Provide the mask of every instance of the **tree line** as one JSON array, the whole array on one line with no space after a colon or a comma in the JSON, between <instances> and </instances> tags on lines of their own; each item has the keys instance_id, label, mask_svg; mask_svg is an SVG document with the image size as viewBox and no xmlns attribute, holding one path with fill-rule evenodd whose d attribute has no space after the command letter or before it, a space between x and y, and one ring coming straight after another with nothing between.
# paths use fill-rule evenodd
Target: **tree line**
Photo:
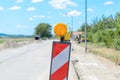
<instances>
[{"instance_id":1,"label":"tree line","mask_svg":"<svg viewBox=\"0 0 120 80\"><path fill-rule=\"evenodd\" d=\"M50 24L46 23L42 23L38 24L35 28L35 32L34 35L36 35L42 38L48 38L52 37L52 26Z\"/></svg>"},{"instance_id":2,"label":"tree line","mask_svg":"<svg viewBox=\"0 0 120 80\"><path fill-rule=\"evenodd\" d=\"M103 15L102 17L98 19L99 18L95 18L91 24L87 24L87 37L90 42L95 43L104 43L106 47L111 48L111 47L116 49L120 50L120 12L118 12L118 14L117 12L115 16L113 16L111 15L106 17L106 16ZM84 23L78 31L84 31L85 27L85 25Z\"/></svg>"}]
</instances>

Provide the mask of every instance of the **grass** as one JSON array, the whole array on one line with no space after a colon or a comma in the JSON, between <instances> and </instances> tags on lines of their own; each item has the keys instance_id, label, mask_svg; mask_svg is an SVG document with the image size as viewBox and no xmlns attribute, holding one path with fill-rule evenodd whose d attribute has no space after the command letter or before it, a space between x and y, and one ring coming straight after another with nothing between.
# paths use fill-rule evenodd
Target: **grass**
<instances>
[{"instance_id":1,"label":"grass","mask_svg":"<svg viewBox=\"0 0 120 80\"><path fill-rule=\"evenodd\" d=\"M13 40L17 41L15 42L20 42L29 41L33 39L34 38L17 38Z\"/></svg>"},{"instance_id":2,"label":"grass","mask_svg":"<svg viewBox=\"0 0 120 80\"><path fill-rule=\"evenodd\" d=\"M5 43L3 42L5 41L0 39L0 44Z\"/></svg>"},{"instance_id":3,"label":"grass","mask_svg":"<svg viewBox=\"0 0 120 80\"><path fill-rule=\"evenodd\" d=\"M16 42L20 42L29 41L33 39L31 38L0 38L0 44L1 44L9 40L16 41Z\"/></svg>"},{"instance_id":4,"label":"grass","mask_svg":"<svg viewBox=\"0 0 120 80\"><path fill-rule=\"evenodd\" d=\"M105 47L104 43L100 43L96 44L98 43L94 44L96 43L90 43L89 41L88 46L88 50L94 54L102 56L110 60L116 62L117 60L119 64L120 62L120 50L116 50L112 48L109 48ZM82 46L84 46L84 43L79 44Z\"/></svg>"}]
</instances>

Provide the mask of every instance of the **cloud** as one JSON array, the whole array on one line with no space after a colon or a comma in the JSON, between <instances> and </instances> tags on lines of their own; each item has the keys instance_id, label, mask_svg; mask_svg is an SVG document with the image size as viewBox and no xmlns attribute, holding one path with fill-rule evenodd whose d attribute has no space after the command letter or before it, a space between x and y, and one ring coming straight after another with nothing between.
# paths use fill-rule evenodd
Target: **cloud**
<instances>
[{"instance_id":1,"label":"cloud","mask_svg":"<svg viewBox=\"0 0 120 80\"><path fill-rule=\"evenodd\" d=\"M112 5L114 3L111 1L107 1L103 4L106 5Z\"/></svg>"},{"instance_id":2,"label":"cloud","mask_svg":"<svg viewBox=\"0 0 120 80\"><path fill-rule=\"evenodd\" d=\"M93 12L93 9L92 8L88 8L87 11L92 12Z\"/></svg>"},{"instance_id":3,"label":"cloud","mask_svg":"<svg viewBox=\"0 0 120 80\"><path fill-rule=\"evenodd\" d=\"M17 23L16 28L24 28L24 29L29 27L26 25L18 24Z\"/></svg>"},{"instance_id":4,"label":"cloud","mask_svg":"<svg viewBox=\"0 0 120 80\"><path fill-rule=\"evenodd\" d=\"M1 5L0 7L0 11L3 11L4 9Z\"/></svg>"},{"instance_id":5,"label":"cloud","mask_svg":"<svg viewBox=\"0 0 120 80\"><path fill-rule=\"evenodd\" d=\"M32 21L35 19L35 18L32 17L27 20Z\"/></svg>"},{"instance_id":6,"label":"cloud","mask_svg":"<svg viewBox=\"0 0 120 80\"><path fill-rule=\"evenodd\" d=\"M18 10L22 8L19 6L14 6L7 9L12 10Z\"/></svg>"},{"instance_id":7,"label":"cloud","mask_svg":"<svg viewBox=\"0 0 120 80\"><path fill-rule=\"evenodd\" d=\"M39 19L44 18L46 17L44 16L35 15L30 18L28 19L31 21L35 19Z\"/></svg>"},{"instance_id":8,"label":"cloud","mask_svg":"<svg viewBox=\"0 0 120 80\"><path fill-rule=\"evenodd\" d=\"M45 18L45 16L34 15L33 18Z\"/></svg>"},{"instance_id":9,"label":"cloud","mask_svg":"<svg viewBox=\"0 0 120 80\"><path fill-rule=\"evenodd\" d=\"M41 2L44 0L32 0L32 3L36 3Z\"/></svg>"},{"instance_id":10,"label":"cloud","mask_svg":"<svg viewBox=\"0 0 120 80\"><path fill-rule=\"evenodd\" d=\"M69 12L65 15L70 16L78 16L82 14L81 12L76 10L73 10Z\"/></svg>"},{"instance_id":11,"label":"cloud","mask_svg":"<svg viewBox=\"0 0 120 80\"><path fill-rule=\"evenodd\" d=\"M26 10L29 11L35 11L37 9L34 7L30 7Z\"/></svg>"},{"instance_id":12,"label":"cloud","mask_svg":"<svg viewBox=\"0 0 120 80\"><path fill-rule=\"evenodd\" d=\"M74 6L78 5L70 0L50 0L49 2L53 8L58 9L65 9L69 6Z\"/></svg>"},{"instance_id":13,"label":"cloud","mask_svg":"<svg viewBox=\"0 0 120 80\"><path fill-rule=\"evenodd\" d=\"M25 0L16 0L17 3L21 3Z\"/></svg>"}]
</instances>

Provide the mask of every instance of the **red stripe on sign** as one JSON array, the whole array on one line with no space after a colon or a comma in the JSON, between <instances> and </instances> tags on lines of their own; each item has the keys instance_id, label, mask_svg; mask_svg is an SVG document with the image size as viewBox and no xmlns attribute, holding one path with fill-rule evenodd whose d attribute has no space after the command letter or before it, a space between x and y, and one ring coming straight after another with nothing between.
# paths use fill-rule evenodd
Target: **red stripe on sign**
<instances>
[{"instance_id":1,"label":"red stripe on sign","mask_svg":"<svg viewBox=\"0 0 120 80\"><path fill-rule=\"evenodd\" d=\"M51 75L51 80L63 80L67 77L68 67L68 62L66 62L63 66L54 73Z\"/></svg>"},{"instance_id":2,"label":"red stripe on sign","mask_svg":"<svg viewBox=\"0 0 120 80\"><path fill-rule=\"evenodd\" d=\"M64 50L69 44L65 44L55 43L54 41L53 48L53 53L52 58L53 58L59 54L60 54L60 52Z\"/></svg>"}]
</instances>

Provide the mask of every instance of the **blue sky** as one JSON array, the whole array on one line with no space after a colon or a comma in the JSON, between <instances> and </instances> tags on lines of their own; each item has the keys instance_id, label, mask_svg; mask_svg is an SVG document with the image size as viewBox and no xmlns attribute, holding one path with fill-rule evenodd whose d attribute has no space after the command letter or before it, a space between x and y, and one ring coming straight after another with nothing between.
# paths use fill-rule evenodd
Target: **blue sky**
<instances>
[{"instance_id":1,"label":"blue sky","mask_svg":"<svg viewBox=\"0 0 120 80\"><path fill-rule=\"evenodd\" d=\"M34 33L34 29L39 23L43 22L51 24L53 26L57 23L62 22L66 24L70 27L71 27L71 21L73 16L73 29L74 31L81 27L79 26L85 22L85 0L0 0L0 33L15 34L21 34L30 35ZM120 1L118 0L88 0L88 10L87 8L88 14L88 24L89 22L90 24L95 17L101 18L102 15L108 16L112 14L113 15L115 15L115 13L120 11Z\"/></svg>"}]
</instances>

